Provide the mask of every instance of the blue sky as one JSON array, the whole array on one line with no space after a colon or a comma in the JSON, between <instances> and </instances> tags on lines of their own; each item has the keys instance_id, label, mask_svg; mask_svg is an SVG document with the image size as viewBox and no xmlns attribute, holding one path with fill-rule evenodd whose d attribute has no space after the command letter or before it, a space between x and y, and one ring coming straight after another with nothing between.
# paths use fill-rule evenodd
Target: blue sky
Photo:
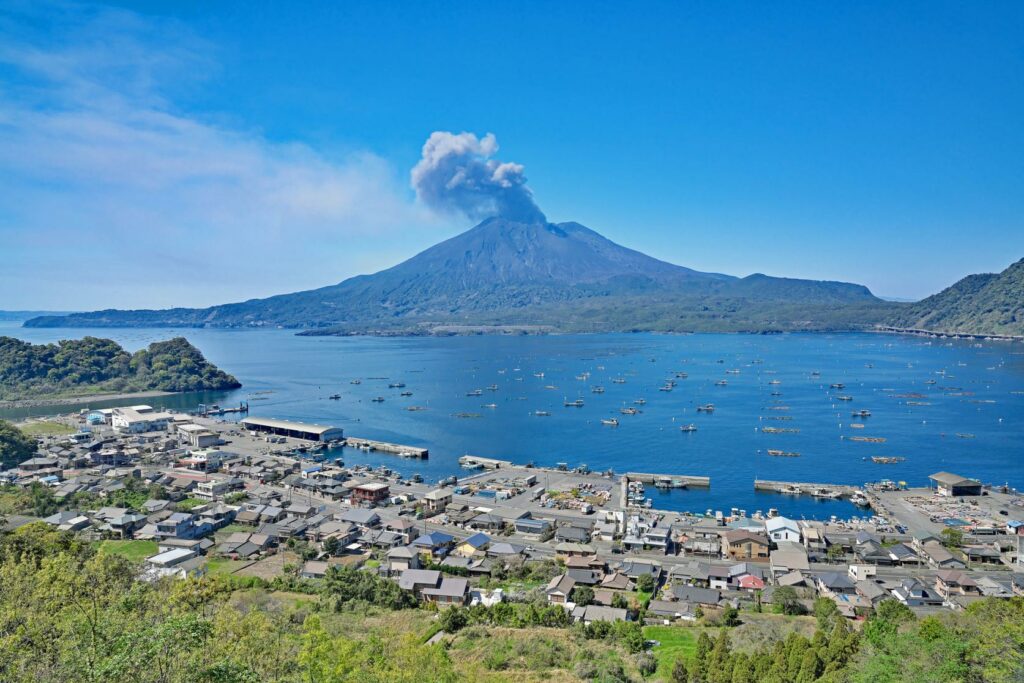
<instances>
[{"instance_id":1,"label":"blue sky","mask_svg":"<svg viewBox=\"0 0 1024 683\"><path fill-rule=\"evenodd\" d=\"M207 305L329 284L388 266L471 225L463 216L437 213L417 201L408 177L432 131L494 133L500 146L495 158L522 164L537 202L552 221L579 221L620 243L691 268L742 275L754 273L863 282L879 295L921 298L969 273L1000 270L1024 254L1024 3L435 3L274 3L181 1L116 5L8 2L0 10L0 308L78 309Z\"/></svg>"}]
</instances>

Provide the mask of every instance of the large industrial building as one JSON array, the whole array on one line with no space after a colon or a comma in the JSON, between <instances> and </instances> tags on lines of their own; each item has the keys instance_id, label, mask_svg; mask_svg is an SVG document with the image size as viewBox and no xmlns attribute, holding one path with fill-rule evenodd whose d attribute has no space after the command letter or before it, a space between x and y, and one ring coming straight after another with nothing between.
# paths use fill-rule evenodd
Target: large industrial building
<instances>
[{"instance_id":1,"label":"large industrial building","mask_svg":"<svg viewBox=\"0 0 1024 683\"><path fill-rule=\"evenodd\" d=\"M267 418L250 417L242 420L241 425L248 430L307 440L324 442L342 439L344 435L343 429L338 427L304 423L300 422Z\"/></svg>"}]
</instances>

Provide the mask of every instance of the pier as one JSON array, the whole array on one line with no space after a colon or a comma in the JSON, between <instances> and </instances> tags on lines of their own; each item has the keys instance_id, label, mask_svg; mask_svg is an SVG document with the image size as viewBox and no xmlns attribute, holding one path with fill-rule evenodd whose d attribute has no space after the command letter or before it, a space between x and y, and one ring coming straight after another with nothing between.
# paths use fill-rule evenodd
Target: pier
<instances>
[{"instance_id":1,"label":"pier","mask_svg":"<svg viewBox=\"0 0 1024 683\"><path fill-rule=\"evenodd\" d=\"M459 458L459 464L464 467L478 467L489 470L494 470L513 467L515 465L510 461L483 457L466 454Z\"/></svg>"},{"instance_id":2,"label":"pier","mask_svg":"<svg viewBox=\"0 0 1024 683\"><path fill-rule=\"evenodd\" d=\"M765 480L754 480L754 490L778 493L789 493L793 495L814 495L815 491L825 490L838 493L842 497L849 497L859 488L854 486L822 483L792 482Z\"/></svg>"},{"instance_id":3,"label":"pier","mask_svg":"<svg viewBox=\"0 0 1024 683\"><path fill-rule=\"evenodd\" d=\"M344 446L358 449L393 454L405 457L424 459L429 458L429 450L425 448L404 445L355 437L347 437L344 442Z\"/></svg>"},{"instance_id":4,"label":"pier","mask_svg":"<svg viewBox=\"0 0 1024 683\"><path fill-rule=\"evenodd\" d=\"M628 499L629 481L641 482L645 484L656 484L660 481L669 481L669 488L710 488L710 477L686 475L675 475L644 473L624 473L620 479L620 504L623 509L629 508Z\"/></svg>"}]
</instances>

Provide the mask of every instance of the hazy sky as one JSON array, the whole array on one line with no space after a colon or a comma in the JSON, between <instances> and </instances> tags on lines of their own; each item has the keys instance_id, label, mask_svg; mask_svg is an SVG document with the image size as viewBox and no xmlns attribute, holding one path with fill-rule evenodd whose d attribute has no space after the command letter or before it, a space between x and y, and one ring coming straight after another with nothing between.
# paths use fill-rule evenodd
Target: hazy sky
<instances>
[{"instance_id":1,"label":"hazy sky","mask_svg":"<svg viewBox=\"0 0 1024 683\"><path fill-rule=\"evenodd\" d=\"M551 221L578 221L629 247L693 268L739 275L754 273L861 282L880 295L920 298L969 273L1000 270L1024 255L1024 3L707 3L481 2L135 2L118 6L8 1L0 5L0 309L77 309L208 305L319 286L385 267L470 226L469 220L418 199L409 181L425 142L435 130L496 136L494 160L527 180L537 203Z\"/></svg>"}]
</instances>

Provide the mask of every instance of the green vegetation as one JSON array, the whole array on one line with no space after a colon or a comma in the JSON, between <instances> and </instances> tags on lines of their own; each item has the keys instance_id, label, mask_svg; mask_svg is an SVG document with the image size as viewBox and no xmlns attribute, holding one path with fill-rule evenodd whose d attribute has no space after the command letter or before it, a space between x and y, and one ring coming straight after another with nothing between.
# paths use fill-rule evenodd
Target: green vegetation
<instances>
[{"instance_id":1,"label":"green vegetation","mask_svg":"<svg viewBox=\"0 0 1024 683\"><path fill-rule=\"evenodd\" d=\"M890 325L901 328L920 329L948 333L1024 335L1024 259L1021 259L999 274L978 274L967 276L945 290L901 310L888 321Z\"/></svg>"},{"instance_id":2,"label":"green vegetation","mask_svg":"<svg viewBox=\"0 0 1024 683\"><path fill-rule=\"evenodd\" d=\"M696 630L687 627L675 626L647 626L642 629L645 640L659 642L652 650L657 662L657 672L664 680L670 680L672 669L677 660L690 658L694 654L696 647Z\"/></svg>"},{"instance_id":3,"label":"green vegetation","mask_svg":"<svg viewBox=\"0 0 1024 683\"><path fill-rule=\"evenodd\" d=\"M146 349L130 354L112 340L93 337L62 341L56 344L35 345L9 337L0 337L0 400L55 398L113 392L226 390L241 386L237 380L206 361L202 354L183 337L153 343Z\"/></svg>"},{"instance_id":4,"label":"green vegetation","mask_svg":"<svg viewBox=\"0 0 1024 683\"><path fill-rule=\"evenodd\" d=\"M34 421L20 426L19 429L25 434L33 437L50 436L56 436L72 434L76 431L73 427L57 422L49 421Z\"/></svg>"},{"instance_id":5,"label":"green vegetation","mask_svg":"<svg viewBox=\"0 0 1024 683\"><path fill-rule=\"evenodd\" d=\"M36 451L36 441L8 422L0 420L0 469L9 469L32 457Z\"/></svg>"},{"instance_id":6,"label":"green vegetation","mask_svg":"<svg viewBox=\"0 0 1024 683\"><path fill-rule=\"evenodd\" d=\"M105 540L98 544L97 552L101 555L114 555L122 557L132 562L139 562L158 553L158 549L156 541L132 540Z\"/></svg>"},{"instance_id":7,"label":"green vegetation","mask_svg":"<svg viewBox=\"0 0 1024 683\"><path fill-rule=\"evenodd\" d=\"M964 532L960 529L953 527L945 527L940 533L943 545L949 548L958 548L962 546L963 542Z\"/></svg>"},{"instance_id":8,"label":"green vegetation","mask_svg":"<svg viewBox=\"0 0 1024 683\"><path fill-rule=\"evenodd\" d=\"M52 489L38 482L34 482L26 487L5 484L0 486L0 514L27 514L39 517L46 517L60 510L72 510L91 509L101 507L123 507L141 513L143 504L147 499L167 499L166 491L160 485L148 485L140 479L128 478L123 480L124 488L110 493L105 497L83 492L77 493L60 499L56 498Z\"/></svg>"}]
</instances>

